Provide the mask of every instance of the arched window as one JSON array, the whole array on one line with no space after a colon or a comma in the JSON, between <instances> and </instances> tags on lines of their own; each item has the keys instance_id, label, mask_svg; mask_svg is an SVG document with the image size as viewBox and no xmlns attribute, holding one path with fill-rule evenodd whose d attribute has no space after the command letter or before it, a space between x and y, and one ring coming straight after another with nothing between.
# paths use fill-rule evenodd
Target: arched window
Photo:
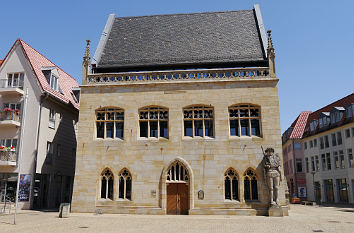
<instances>
[{"instance_id":1,"label":"arched window","mask_svg":"<svg viewBox=\"0 0 354 233\"><path fill-rule=\"evenodd\" d=\"M188 172L184 165L181 163L177 161L170 166L170 167L167 174L167 182L187 182L189 181L189 177Z\"/></svg>"},{"instance_id":2,"label":"arched window","mask_svg":"<svg viewBox=\"0 0 354 233\"><path fill-rule=\"evenodd\" d=\"M258 195L257 182L257 178L255 173L252 169L248 169L244 174L244 199L247 200L258 200Z\"/></svg>"},{"instance_id":3,"label":"arched window","mask_svg":"<svg viewBox=\"0 0 354 233\"><path fill-rule=\"evenodd\" d=\"M113 186L114 180L112 172L108 169L105 169L101 174L101 198L105 199L109 199L113 200Z\"/></svg>"},{"instance_id":4,"label":"arched window","mask_svg":"<svg viewBox=\"0 0 354 233\"><path fill-rule=\"evenodd\" d=\"M145 107L147 108L140 109L139 112L140 137L151 138L168 138L168 110L167 108L157 107Z\"/></svg>"},{"instance_id":5,"label":"arched window","mask_svg":"<svg viewBox=\"0 0 354 233\"><path fill-rule=\"evenodd\" d=\"M241 105L236 105L229 107L230 132L230 136L256 136L260 137L261 135L261 127L260 118L261 120L260 112L260 108L256 106L247 104L243 104Z\"/></svg>"},{"instance_id":6,"label":"arched window","mask_svg":"<svg viewBox=\"0 0 354 233\"><path fill-rule=\"evenodd\" d=\"M183 109L184 117L184 136L195 137L213 137L214 135L214 126L213 122L214 116L213 111L214 113L213 107L207 106L194 106L192 107L187 107Z\"/></svg>"},{"instance_id":7,"label":"arched window","mask_svg":"<svg viewBox=\"0 0 354 233\"><path fill-rule=\"evenodd\" d=\"M238 189L238 178L237 174L234 169L230 168L225 172L224 176L225 194L225 199L228 200L239 200Z\"/></svg>"},{"instance_id":8,"label":"arched window","mask_svg":"<svg viewBox=\"0 0 354 233\"><path fill-rule=\"evenodd\" d=\"M131 200L132 179L130 172L126 169L122 169L122 170L119 175L119 197L120 199L124 199Z\"/></svg>"},{"instance_id":9,"label":"arched window","mask_svg":"<svg viewBox=\"0 0 354 233\"><path fill-rule=\"evenodd\" d=\"M96 111L96 124L97 138L118 138L123 139L124 123L124 110L119 108L105 108Z\"/></svg>"}]
</instances>

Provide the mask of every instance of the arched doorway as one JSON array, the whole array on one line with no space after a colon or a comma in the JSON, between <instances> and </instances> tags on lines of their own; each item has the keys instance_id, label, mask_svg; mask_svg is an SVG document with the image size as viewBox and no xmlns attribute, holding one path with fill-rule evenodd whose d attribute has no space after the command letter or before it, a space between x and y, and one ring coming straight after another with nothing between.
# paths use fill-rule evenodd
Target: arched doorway
<instances>
[{"instance_id":1,"label":"arched doorway","mask_svg":"<svg viewBox=\"0 0 354 233\"><path fill-rule=\"evenodd\" d=\"M188 171L183 163L179 161L174 161L168 169L166 179L166 187L167 195L166 206L166 210L167 214L175 215L184 214L188 214L189 208L189 183L190 179Z\"/></svg>"}]
</instances>

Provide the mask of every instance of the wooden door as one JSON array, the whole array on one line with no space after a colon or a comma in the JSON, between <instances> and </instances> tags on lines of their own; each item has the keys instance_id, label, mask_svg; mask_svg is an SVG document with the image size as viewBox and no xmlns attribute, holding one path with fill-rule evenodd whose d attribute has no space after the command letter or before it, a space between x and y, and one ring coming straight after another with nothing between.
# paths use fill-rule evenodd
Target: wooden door
<instances>
[{"instance_id":1,"label":"wooden door","mask_svg":"<svg viewBox=\"0 0 354 233\"><path fill-rule=\"evenodd\" d=\"M167 184L167 214L173 214L171 215L182 214L188 214L189 206L189 192L188 185L184 183L169 183L171 184Z\"/></svg>"}]
</instances>

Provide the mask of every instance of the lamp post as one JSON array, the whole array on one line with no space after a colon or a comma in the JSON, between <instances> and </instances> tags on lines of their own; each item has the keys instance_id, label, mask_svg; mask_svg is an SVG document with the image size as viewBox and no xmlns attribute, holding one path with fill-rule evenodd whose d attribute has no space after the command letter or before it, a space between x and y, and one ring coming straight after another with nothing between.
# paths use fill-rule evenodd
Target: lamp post
<instances>
[{"instance_id":1,"label":"lamp post","mask_svg":"<svg viewBox=\"0 0 354 233\"><path fill-rule=\"evenodd\" d=\"M314 171L311 171L311 173L313 177L313 188L314 200L316 203L316 192L315 185L314 176L316 173L315 169Z\"/></svg>"}]
</instances>

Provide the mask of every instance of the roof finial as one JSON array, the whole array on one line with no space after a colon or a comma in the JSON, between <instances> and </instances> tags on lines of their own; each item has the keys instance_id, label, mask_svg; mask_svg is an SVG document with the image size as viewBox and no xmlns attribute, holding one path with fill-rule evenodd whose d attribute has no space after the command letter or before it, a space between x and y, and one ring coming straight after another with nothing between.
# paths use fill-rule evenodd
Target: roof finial
<instances>
[{"instance_id":1,"label":"roof finial","mask_svg":"<svg viewBox=\"0 0 354 233\"><path fill-rule=\"evenodd\" d=\"M271 34L271 30L269 30L267 31L268 35L268 45L267 52L269 67L269 73L271 78L276 78L275 65L275 54L272 39Z\"/></svg>"},{"instance_id":2,"label":"roof finial","mask_svg":"<svg viewBox=\"0 0 354 233\"><path fill-rule=\"evenodd\" d=\"M86 40L86 46L85 53L83 59L83 64L82 80L82 84L84 84L84 86L87 82L87 77L90 71L91 60L90 57L90 40Z\"/></svg>"},{"instance_id":3,"label":"roof finial","mask_svg":"<svg viewBox=\"0 0 354 233\"><path fill-rule=\"evenodd\" d=\"M269 30L267 31L268 35L268 49L273 49L274 51L273 44L271 34L271 30Z\"/></svg>"},{"instance_id":4,"label":"roof finial","mask_svg":"<svg viewBox=\"0 0 354 233\"><path fill-rule=\"evenodd\" d=\"M84 62L88 60L86 59L90 59L90 40L86 40L86 44L87 42L84 56Z\"/></svg>"}]
</instances>

